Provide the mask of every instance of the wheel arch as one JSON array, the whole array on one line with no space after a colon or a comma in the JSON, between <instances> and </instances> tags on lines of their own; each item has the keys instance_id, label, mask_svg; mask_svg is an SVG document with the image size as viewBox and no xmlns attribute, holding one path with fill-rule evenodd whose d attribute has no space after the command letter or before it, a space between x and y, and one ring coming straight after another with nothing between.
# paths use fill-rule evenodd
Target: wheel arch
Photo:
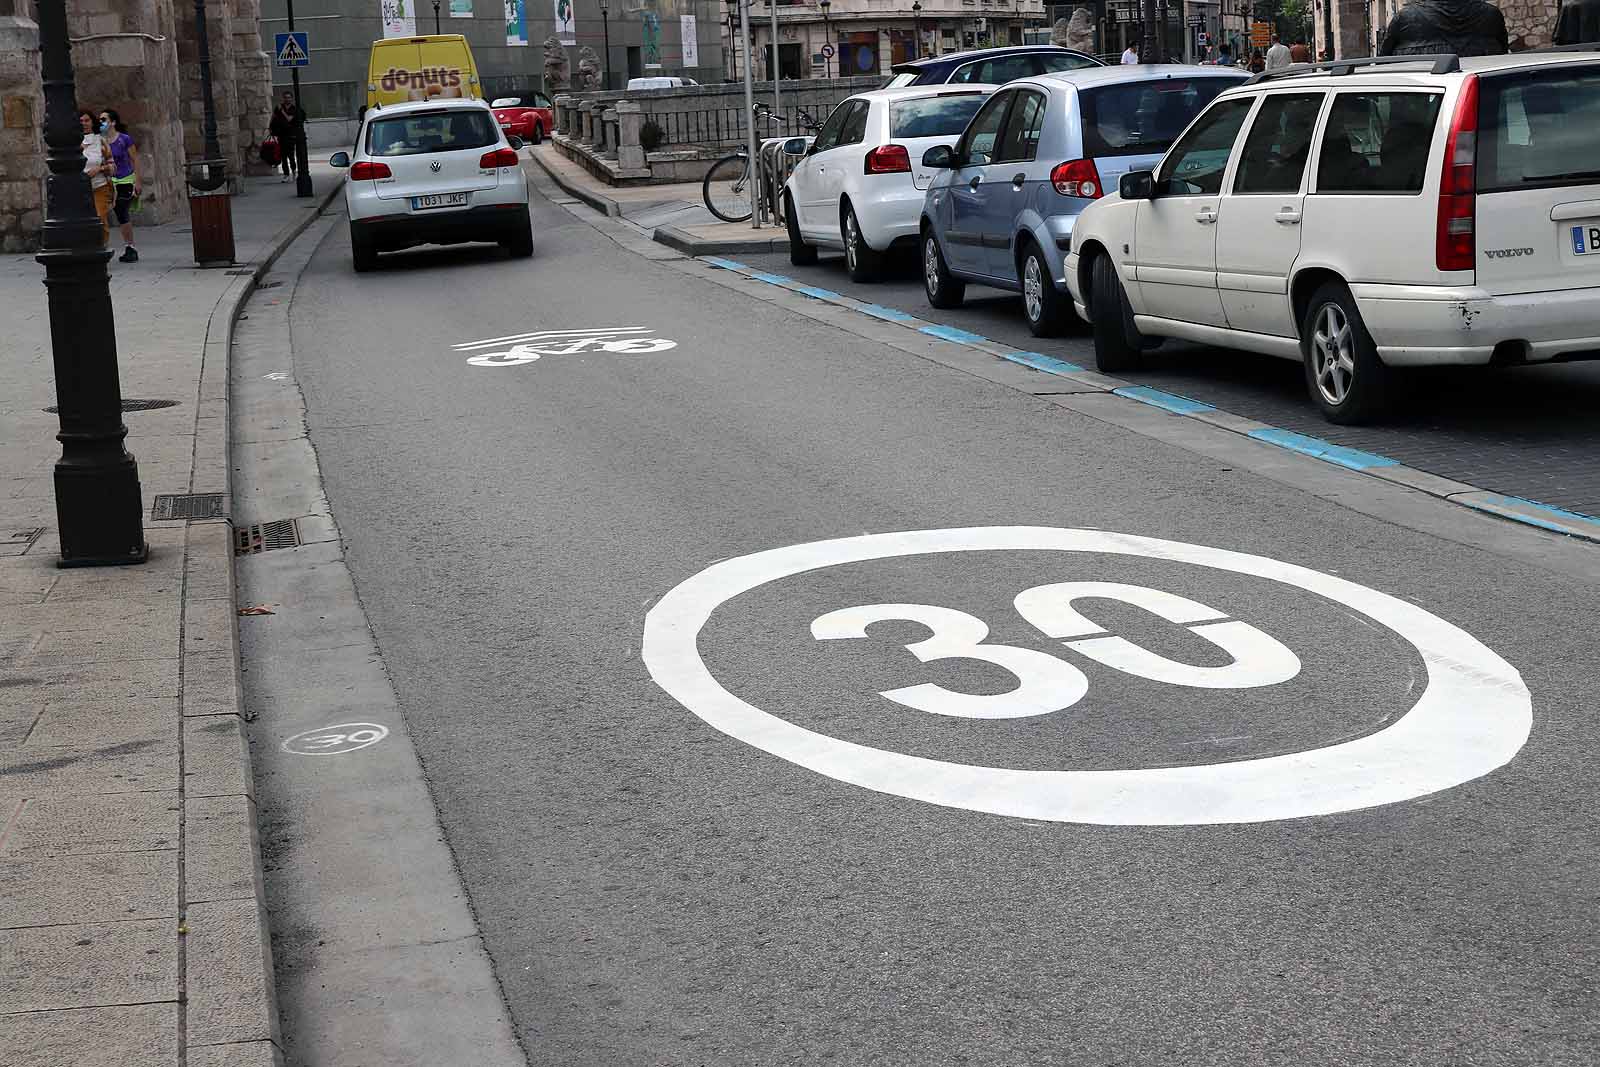
<instances>
[{"instance_id":1,"label":"wheel arch","mask_svg":"<svg viewBox=\"0 0 1600 1067\"><path fill-rule=\"evenodd\" d=\"M1078 261L1078 283L1079 291L1084 297L1083 303L1092 319L1094 312L1093 303L1092 274L1093 266L1097 258L1111 255L1103 243L1097 238L1089 238L1077 249Z\"/></svg>"},{"instance_id":2,"label":"wheel arch","mask_svg":"<svg viewBox=\"0 0 1600 1067\"><path fill-rule=\"evenodd\" d=\"M1288 295L1290 300L1293 319L1297 333L1303 324L1312 296L1322 285L1332 282L1348 286L1348 282L1342 274L1332 268L1317 266L1302 269L1295 273L1291 281Z\"/></svg>"}]
</instances>

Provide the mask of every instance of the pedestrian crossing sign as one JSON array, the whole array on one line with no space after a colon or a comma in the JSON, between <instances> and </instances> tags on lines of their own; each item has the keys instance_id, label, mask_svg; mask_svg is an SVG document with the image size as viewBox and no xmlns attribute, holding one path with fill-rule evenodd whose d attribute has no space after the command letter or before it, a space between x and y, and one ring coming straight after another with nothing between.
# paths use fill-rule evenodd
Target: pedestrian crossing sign
<instances>
[{"instance_id":1,"label":"pedestrian crossing sign","mask_svg":"<svg viewBox=\"0 0 1600 1067\"><path fill-rule=\"evenodd\" d=\"M281 67L303 67L309 65L309 54L308 33L304 31L291 31L275 34L275 46L276 66Z\"/></svg>"}]
</instances>

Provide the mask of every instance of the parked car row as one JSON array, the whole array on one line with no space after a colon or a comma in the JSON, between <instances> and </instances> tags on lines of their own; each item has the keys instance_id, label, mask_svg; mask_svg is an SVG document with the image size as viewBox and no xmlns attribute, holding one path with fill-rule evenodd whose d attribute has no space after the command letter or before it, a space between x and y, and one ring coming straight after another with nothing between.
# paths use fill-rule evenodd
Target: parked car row
<instances>
[{"instance_id":1,"label":"parked car row","mask_svg":"<svg viewBox=\"0 0 1600 1067\"><path fill-rule=\"evenodd\" d=\"M1250 77L1229 68L1129 65L1030 75L996 89L950 85L882 90L846 100L810 146L786 188L792 260L811 262L818 246L843 248L852 278L871 279L888 249L916 240L927 299L936 308L954 308L972 283L1019 292L1031 332L1047 337L1079 318L1091 321L1098 367L1125 373L1166 337L1292 358L1303 364L1310 396L1332 422L1370 421L1393 404L1400 369L1432 365L1500 365L1600 358L1600 138L1600 49L1479 58L1407 57L1306 66Z\"/></svg>"}]
</instances>

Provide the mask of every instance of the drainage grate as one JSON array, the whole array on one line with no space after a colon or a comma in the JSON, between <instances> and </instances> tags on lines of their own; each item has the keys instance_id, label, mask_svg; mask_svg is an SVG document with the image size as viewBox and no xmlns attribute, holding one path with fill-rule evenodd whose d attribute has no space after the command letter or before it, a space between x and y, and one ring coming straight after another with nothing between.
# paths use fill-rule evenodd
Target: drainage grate
<instances>
[{"instance_id":1,"label":"drainage grate","mask_svg":"<svg viewBox=\"0 0 1600 1067\"><path fill-rule=\"evenodd\" d=\"M236 531L235 555L245 555L299 546L298 531L295 521L291 519L253 525Z\"/></svg>"},{"instance_id":2,"label":"drainage grate","mask_svg":"<svg viewBox=\"0 0 1600 1067\"><path fill-rule=\"evenodd\" d=\"M21 528L0 524L0 557L9 556L19 556L25 553L44 532L44 528ZM0 661L5 658L0 655Z\"/></svg>"},{"instance_id":3,"label":"drainage grate","mask_svg":"<svg viewBox=\"0 0 1600 1067\"><path fill-rule=\"evenodd\" d=\"M243 276L255 273L253 268L248 268L244 269L233 269L223 272L227 275L234 276Z\"/></svg>"},{"instance_id":4,"label":"drainage grate","mask_svg":"<svg viewBox=\"0 0 1600 1067\"><path fill-rule=\"evenodd\" d=\"M125 399L120 402L123 413L130 412L160 409L178 406L180 402L174 400L158 399ZM51 406L43 409L47 413L58 414L58 406Z\"/></svg>"},{"instance_id":5,"label":"drainage grate","mask_svg":"<svg viewBox=\"0 0 1600 1067\"><path fill-rule=\"evenodd\" d=\"M203 494L159 494L154 499L151 516L152 521L183 519L205 519L225 517L223 493L207 493Z\"/></svg>"},{"instance_id":6,"label":"drainage grate","mask_svg":"<svg viewBox=\"0 0 1600 1067\"><path fill-rule=\"evenodd\" d=\"M283 283L280 281L271 281L258 284L257 288L262 290L280 287Z\"/></svg>"}]
</instances>

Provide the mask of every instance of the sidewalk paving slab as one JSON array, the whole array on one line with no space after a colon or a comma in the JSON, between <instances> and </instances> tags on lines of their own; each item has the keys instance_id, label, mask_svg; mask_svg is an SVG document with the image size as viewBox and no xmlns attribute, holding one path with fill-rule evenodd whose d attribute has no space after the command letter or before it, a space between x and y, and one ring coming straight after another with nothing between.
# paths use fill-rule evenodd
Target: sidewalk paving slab
<instances>
[{"instance_id":1,"label":"sidewalk paving slab","mask_svg":"<svg viewBox=\"0 0 1600 1067\"><path fill-rule=\"evenodd\" d=\"M0 317L8 324L7 359L0 366L0 784L0 1062L17 1067L171 1067L269 1067L282 1061L262 887L252 778L241 710L231 524L225 519L144 521L151 558L139 567L60 570L52 470L58 454L52 355L42 268L31 256L0 257ZM137 229L138 264L109 264L123 400L159 400L166 405L124 414L147 510L157 494L229 493L227 369L232 328L244 301L275 258L338 192L343 175L314 163L315 197L301 198L277 178L249 179L233 204L237 265L203 270L194 265L188 220Z\"/></svg>"}]
</instances>

